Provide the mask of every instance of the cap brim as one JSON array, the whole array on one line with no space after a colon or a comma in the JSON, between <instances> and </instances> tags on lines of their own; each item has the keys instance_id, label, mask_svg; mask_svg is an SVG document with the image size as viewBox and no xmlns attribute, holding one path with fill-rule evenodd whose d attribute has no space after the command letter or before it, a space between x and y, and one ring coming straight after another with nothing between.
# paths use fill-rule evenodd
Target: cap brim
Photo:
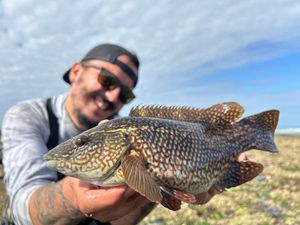
<instances>
[{"instance_id":1,"label":"cap brim","mask_svg":"<svg viewBox=\"0 0 300 225\"><path fill-rule=\"evenodd\" d=\"M70 69L64 73L63 78L64 81L70 84L69 75Z\"/></svg>"}]
</instances>

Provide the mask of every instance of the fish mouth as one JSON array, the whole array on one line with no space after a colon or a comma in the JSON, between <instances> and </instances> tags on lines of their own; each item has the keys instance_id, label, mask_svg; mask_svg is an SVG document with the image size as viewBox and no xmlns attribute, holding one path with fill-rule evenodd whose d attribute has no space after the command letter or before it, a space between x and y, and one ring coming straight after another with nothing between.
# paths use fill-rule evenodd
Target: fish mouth
<instances>
[{"instance_id":1,"label":"fish mouth","mask_svg":"<svg viewBox=\"0 0 300 225\"><path fill-rule=\"evenodd\" d=\"M54 158L48 154L50 153L47 153L43 155L43 160L46 161L50 161Z\"/></svg>"},{"instance_id":2,"label":"fish mouth","mask_svg":"<svg viewBox=\"0 0 300 225\"><path fill-rule=\"evenodd\" d=\"M58 161L54 160L45 160L46 164L47 167L52 169L56 169L58 164Z\"/></svg>"},{"instance_id":3,"label":"fish mouth","mask_svg":"<svg viewBox=\"0 0 300 225\"><path fill-rule=\"evenodd\" d=\"M43 160L46 164L47 167L52 169L57 170L58 164L59 166L60 161L54 158L49 154L48 153L43 156Z\"/></svg>"}]
</instances>

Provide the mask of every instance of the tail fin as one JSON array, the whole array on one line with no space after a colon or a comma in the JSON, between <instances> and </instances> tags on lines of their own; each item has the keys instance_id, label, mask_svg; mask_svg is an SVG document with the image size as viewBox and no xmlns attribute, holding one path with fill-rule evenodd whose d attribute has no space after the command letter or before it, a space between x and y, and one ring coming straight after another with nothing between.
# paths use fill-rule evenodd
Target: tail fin
<instances>
[{"instance_id":1,"label":"tail fin","mask_svg":"<svg viewBox=\"0 0 300 225\"><path fill-rule=\"evenodd\" d=\"M244 151L250 149L256 149L275 153L279 151L274 141L274 133L278 123L279 117L279 110L270 110L258 114L247 117L243 119L236 124L238 129L234 130L237 132L240 132L243 137L241 141L242 141L244 146L246 144Z\"/></svg>"}]
</instances>

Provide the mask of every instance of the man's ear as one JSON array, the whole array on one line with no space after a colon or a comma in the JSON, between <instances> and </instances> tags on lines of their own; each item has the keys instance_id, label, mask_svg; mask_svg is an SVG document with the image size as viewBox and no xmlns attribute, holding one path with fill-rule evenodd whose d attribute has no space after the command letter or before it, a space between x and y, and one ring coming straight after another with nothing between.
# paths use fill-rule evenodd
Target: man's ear
<instances>
[{"instance_id":1,"label":"man's ear","mask_svg":"<svg viewBox=\"0 0 300 225\"><path fill-rule=\"evenodd\" d=\"M82 67L80 62L77 62L73 64L71 68L69 73L69 77L70 83L73 83L77 78L78 80L78 75L81 73Z\"/></svg>"}]
</instances>

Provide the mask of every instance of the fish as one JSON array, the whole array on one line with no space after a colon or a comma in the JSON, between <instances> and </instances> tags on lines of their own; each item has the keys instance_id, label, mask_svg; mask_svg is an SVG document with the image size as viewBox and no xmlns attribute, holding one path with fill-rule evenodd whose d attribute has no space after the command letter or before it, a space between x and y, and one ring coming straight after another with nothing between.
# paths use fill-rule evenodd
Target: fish
<instances>
[{"instance_id":1,"label":"fish","mask_svg":"<svg viewBox=\"0 0 300 225\"><path fill-rule=\"evenodd\" d=\"M200 196L213 187L222 192L226 190L243 184L251 180L263 171L263 165L249 160L238 161L237 156L244 152L254 149L274 153L280 152L274 140L274 134L279 118L279 110L273 109L245 117L241 119L245 109L237 102L223 102L207 108L198 108L183 106L171 106L143 105L133 107L128 116L103 122L55 147L42 157L48 167L68 176L72 176L99 186L108 187L123 185L127 185L154 203L160 203L165 207L174 211L179 210L182 203L201 204Z\"/></svg>"}]
</instances>

